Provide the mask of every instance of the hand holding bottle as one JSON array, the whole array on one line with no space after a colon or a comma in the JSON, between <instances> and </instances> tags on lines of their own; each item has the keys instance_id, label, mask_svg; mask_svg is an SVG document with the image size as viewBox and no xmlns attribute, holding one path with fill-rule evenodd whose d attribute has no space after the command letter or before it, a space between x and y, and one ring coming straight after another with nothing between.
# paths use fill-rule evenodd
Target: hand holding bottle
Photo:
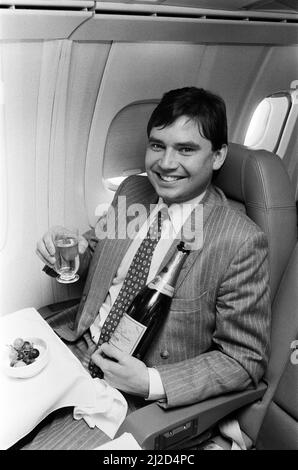
<instances>
[{"instance_id":1,"label":"hand holding bottle","mask_svg":"<svg viewBox=\"0 0 298 470\"><path fill-rule=\"evenodd\" d=\"M104 343L93 353L92 358L93 362L103 371L105 380L112 386L122 391L130 394L144 397L148 397L149 393L149 375L147 367L143 362L128 354L120 351L112 345L108 343Z\"/></svg>"},{"instance_id":2,"label":"hand holding bottle","mask_svg":"<svg viewBox=\"0 0 298 470\"><path fill-rule=\"evenodd\" d=\"M177 250L167 264L155 278L138 293L124 313L119 323L110 338L109 343L124 355L130 354L140 359L144 357L153 339L158 333L169 311L171 302L174 292L174 287L176 283L181 269L185 260L190 253L189 249L185 248L185 244L181 241L177 246ZM89 369L92 377L104 378L104 374L97 362L95 364L91 357L89 364Z\"/></svg>"}]
</instances>

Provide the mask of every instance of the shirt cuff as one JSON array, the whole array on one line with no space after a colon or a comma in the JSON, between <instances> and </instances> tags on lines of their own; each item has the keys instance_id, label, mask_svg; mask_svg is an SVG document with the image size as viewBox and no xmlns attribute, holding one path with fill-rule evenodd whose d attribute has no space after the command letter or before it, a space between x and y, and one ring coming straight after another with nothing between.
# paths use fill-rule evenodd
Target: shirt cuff
<instances>
[{"instance_id":1,"label":"shirt cuff","mask_svg":"<svg viewBox=\"0 0 298 470\"><path fill-rule=\"evenodd\" d=\"M45 265L42 270L44 272L48 275L55 278L58 277L58 273L53 269L51 268L47 265Z\"/></svg>"},{"instance_id":2,"label":"shirt cuff","mask_svg":"<svg viewBox=\"0 0 298 470\"><path fill-rule=\"evenodd\" d=\"M153 368L146 368L148 369L149 377L149 394L148 398L145 399L148 400L159 400L166 397L166 395L164 387L159 373L157 369Z\"/></svg>"}]
</instances>

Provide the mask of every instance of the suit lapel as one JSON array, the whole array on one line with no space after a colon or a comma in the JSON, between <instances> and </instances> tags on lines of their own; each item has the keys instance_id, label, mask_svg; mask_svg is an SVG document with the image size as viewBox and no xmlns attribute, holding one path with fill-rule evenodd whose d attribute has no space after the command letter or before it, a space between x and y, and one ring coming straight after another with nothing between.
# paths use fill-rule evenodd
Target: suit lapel
<instances>
[{"instance_id":1,"label":"suit lapel","mask_svg":"<svg viewBox=\"0 0 298 470\"><path fill-rule=\"evenodd\" d=\"M98 312L100 307L103 303L121 262L127 251L133 239L124 236L129 223L139 214L135 213L127 216L127 209L134 204L140 204L147 210L140 215L140 225L145 221L150 211L150 205L157 202L157 196L153 188L145 177L142 186L142 194L131 191L125 198L125 205L123 199L120 208L118 205L119 198L116 202L115 209L110 207L110 213L114 211L113 217L115 217L115 226L112 224L108 226L107 237L101 242L101 249L96 261L96 266L93 274L87 299L82 312L78 319L77 327L76 328L79 334L83 333L93 322ZM122 195L118 194L116 198Z\"/></svg>"}]
</instances>

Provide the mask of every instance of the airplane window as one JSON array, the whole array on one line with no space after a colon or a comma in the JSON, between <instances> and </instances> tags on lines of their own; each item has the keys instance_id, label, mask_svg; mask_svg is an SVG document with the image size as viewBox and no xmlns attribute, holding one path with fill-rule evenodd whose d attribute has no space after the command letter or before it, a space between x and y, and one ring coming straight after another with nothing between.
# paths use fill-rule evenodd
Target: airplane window
<instances>
[{"instance_id":1,"label":"airplane window","mask_svg":"<svg viewBox=\"0 0 298 470\"><path fill-rule=\"evenodd\" d=\"M277 150L289 113L291 106L291 96L287 93L283 92L281 93L277 93L265 98L259 103L252 116L245 138L244 145L248 146L255 149L262 148L274 152Z\"/></svg>"},{"instance_id":2,"label":"airplane window","mask_svg":"<svg viewBox=\"0 0 298 470\"><path fill-rule=\"evenodd\" d=\"M128 176L135 174L144 174L144 158L146 150L147 137L146 132L147 123L150 116L158 101L155 99L135 102L133 102L121 109L114 118L111 123L108 131L104 153L103 166L103 181L105 186L111 191L115 191L123 180Z\"/></svg>"}]
</instances>

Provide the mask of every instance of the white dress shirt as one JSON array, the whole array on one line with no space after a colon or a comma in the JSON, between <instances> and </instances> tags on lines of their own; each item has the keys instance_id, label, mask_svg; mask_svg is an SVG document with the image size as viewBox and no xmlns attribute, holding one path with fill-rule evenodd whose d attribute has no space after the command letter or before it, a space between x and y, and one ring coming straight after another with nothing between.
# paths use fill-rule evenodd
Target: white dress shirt
<instances>
[{"instance_id":1,"label":"white dress shirt","mask_svg":"<svg viewBox=\"0 0 298 470\"><path fill-rule=\"evenodd\" d=\"M149 216L148 223L144 223L129 247L120 265L111 285L108 293L104 301L94 322L90 327L90 331L92 339L96 344L99 340L101 329L120 291L132 260L148 230L148 226L151 224L163 201L159 197L159 201L152 211ZM163 221L161 232L161 237L155 248L152 258L150 269L148 274L147 283L149 283L156 275L163 259L172 244L176 234L177 234L195 206L201 202L205 192L191 200L180 204L174 204L168 207L168 212L169 218ZM148 368L149 378L149 393L148 400L157 400L165 397L164 388L158 371L153 368Z\"/></svg>"}]
</instances>

